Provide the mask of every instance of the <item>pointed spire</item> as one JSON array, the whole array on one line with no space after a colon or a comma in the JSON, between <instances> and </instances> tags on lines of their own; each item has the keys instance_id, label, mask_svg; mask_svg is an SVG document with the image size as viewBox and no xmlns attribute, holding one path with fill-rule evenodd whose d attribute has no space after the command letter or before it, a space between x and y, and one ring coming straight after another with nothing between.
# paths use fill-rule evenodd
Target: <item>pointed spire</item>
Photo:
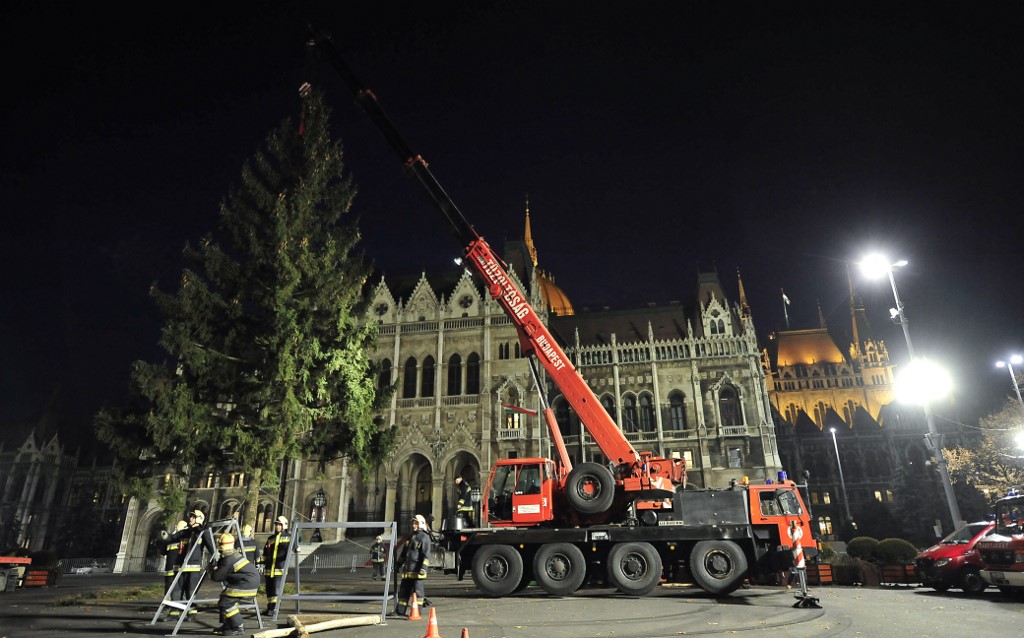
<instances>
[{"instance_id":1,"label":"pointed spire","mask_svg":"<svg viewBox=\"0 0 1024 638\"><path fill-rule=\"evenodd\" d=\"M532 262L533 266L536 267L538 263L537 253L535 247L532 237L532 233L530 217L529 200L527 193L526 200L526 207L524 240Z\"/></svg>"},{"instance_id":2,"label":"pointed spire","mask_svg":"<svg viewBox=\"0 0 1024 638\"><path fill-rule=\"evenodd\" d=\"M737 268L737 276L739 292L739 299L742 317L750 317L751 313L747 299L739 268Z\"/></svg>"},{"instance_id":3,"label":"pointed spire","mask_svg":"<svg viewBox=\"0 0 1024 638\"><path fill-rule=\"evenodd\" d=\"M819 325L821 329L827 329L827 323L820 303L820 299L816 300L819 317Z\"/></svg>"}]
</instances>

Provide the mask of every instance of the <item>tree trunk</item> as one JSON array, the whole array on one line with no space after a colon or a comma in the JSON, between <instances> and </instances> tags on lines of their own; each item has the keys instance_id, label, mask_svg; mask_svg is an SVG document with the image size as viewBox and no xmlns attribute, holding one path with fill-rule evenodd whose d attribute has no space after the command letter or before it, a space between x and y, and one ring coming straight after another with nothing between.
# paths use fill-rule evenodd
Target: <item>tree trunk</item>
<instances>
[{"instance_id":1,"label":"tree trunk","mask_svg":"<svg viewBox=\"0 0 1024 638\"><path fill-rule=\"evenodd\" d=\"M246 523L250 524L256 527L256 517L262 482L262 469L254 469L247 486L246 499L246 506L242 520Z\"/></svg>"}]
</instances>

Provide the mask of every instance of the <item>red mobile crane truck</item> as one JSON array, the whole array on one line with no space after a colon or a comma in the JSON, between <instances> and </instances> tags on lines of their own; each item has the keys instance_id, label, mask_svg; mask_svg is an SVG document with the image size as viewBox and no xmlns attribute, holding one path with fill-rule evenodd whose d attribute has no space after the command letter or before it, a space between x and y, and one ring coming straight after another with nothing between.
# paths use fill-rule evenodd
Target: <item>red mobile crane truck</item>
<instances>
[{"instance_id":1,"label":"red mobile crane truck","mask_svg":"<svg viewBox=\"0 0 1024 638\"><path fill-rule=\"evenodd\" d=\"M469 565L477 588L494 597L520 591L533 580L550 595L568 595L579 589L589 574L601 577L627 595L644 595L657 586L662 578L684 579L687 572L698 585L712 594L729 593L757 574L783 571L792 565L792 548L787 531L792 521L805 529L801 542L806 558L817 553L806 510L796 485L781 473L778 482L733 485L730 489L686 490L685 462L634 449L570 361L485 240L469 224L429 170L426 162L409 148L371 91L361 84L329 38L312 37L307 50L321 54L339 74L395 152L452 226L465 251L464 263L473 270L512 321L538 387L542 387L536 366L538 360L573 409L610 464L583 463L573 467L551 410L542 395L543 412L557 457L501 459L491 469L484 495L483 516L490 527L469 530L453 524L446 531L446 545L456 554L455 569L461 579Z\"/></svg>"}]
</instances>

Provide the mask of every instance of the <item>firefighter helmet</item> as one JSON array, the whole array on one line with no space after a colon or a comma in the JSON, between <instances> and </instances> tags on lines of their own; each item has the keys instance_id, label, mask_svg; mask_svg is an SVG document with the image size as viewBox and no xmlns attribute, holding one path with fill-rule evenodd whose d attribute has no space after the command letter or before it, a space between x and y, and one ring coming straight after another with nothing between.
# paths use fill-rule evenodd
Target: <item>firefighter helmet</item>
<instances>
[{"instance_id":1,"label":"firefighter helmet","mask_svg":"<svg viewBox=\"0 0 1024 638\"><path fill-rule=\"evenodd\" d=\"M234 536L230 533L225 532L221 535L219 539L219 543L220 547L229 547L233 548L235 544L235 540Z\"/></svg>"},{"instance_id":2,"label":"firefighter helmet","mask_svg":"<svg viewBox=\"0 0 1024 638\"><path fill-rule=\"evenodd\" d=\"M250 537L252 536L254 527L250 524L246 524L246 525L242 527L241 534L243 538Z\"/></svg>"},{"instance_id":3,"label":"firefighter helmet","mask_svg":"<svg viewBox=\"0 0 1024 638\"><path fill-rule=\"evenodd\" d=\"M289 523L288 519L284 516L279 516L275 521L276 524L280 524L284 527L282 528L287 528Z\"/></svg>"},{"instance_id":4,"label":"firefighter helmet","mask_svg":"<svg viewBox=\"0 0 1024 638\"><path fill-rule=\"evenodd\" d=\"M427 530L428 528L427 523L424 516L418 514L414 517L414 521L417 522L420 529Z\"/></svg>"},{"instance_id":5,"label":"firefighter helmet","mask_svg":"<svg viewBox=\"0 0 1024 638\"><path fill-rule=\"evenodd\" d=\"M197 509L191 512L190 516L195 518L197 524L202 526L205 522L205 514L201 510Z\"/></svg>"},{"instance_id":6,"label":"firefighter helmet","mask_svg":"<svg viewBox=\"0 0 1024 638\"><path fill-rule=\"evenodd\" d=\"M188 526L188 523L185 521L180 521L176 524L175 529L175 531L178 532L185 530Z\"/></svg>"}]
</instances>

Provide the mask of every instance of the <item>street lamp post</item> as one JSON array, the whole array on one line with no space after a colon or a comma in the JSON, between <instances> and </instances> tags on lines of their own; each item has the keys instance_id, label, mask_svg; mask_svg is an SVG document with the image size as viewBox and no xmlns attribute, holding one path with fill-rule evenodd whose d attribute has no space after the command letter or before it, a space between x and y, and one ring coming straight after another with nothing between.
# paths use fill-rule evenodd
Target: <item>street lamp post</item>
<instances>
[{"instance_id":1,"label":"street lamp post","mask_svg":"<svg viewBox=\"0 0 1024 638\"><path fill-rule=\"evenodd\" d=\"M320 488L313 498L313 502L314 508L313 513L313 517L314 522L322 522L325 520L324 513L324 509L327 503L327 498L322 488ZM319 527L315 528L310 540L313 543L319 543L323 542Z\"/></svg>"},{"instance_id":2,"label":"street lamp post","mask_svg":"<svg viewBox=\"0 0 1024 638\"><path fill-rule=\"evenodd\" d=\"M847 520L850 522L851 526L856 527L856 525L852 518L849 505L849 499L846 489L842 466L837 443L835 427L831 427L830 430L835 450L840 481L840 484L845 511Z\"/></svg>"},{"instance_id":3,"label":"street lamp post","mask_svg":"<svg viewBox=\"0 0 1024 638\"><path fill-rule=\"evenodd\" d=\"M872 255L862 261L861 266L866 275L876 277L882 273L887 274L894 296L896 307L890 310L891 319L902 328L911 362L916 359L909 330L909 321L906 316L904 304L899 296L892 267L901 267L907 265L908 261L902 260L892 263L880 255ZM942 448L941 437L937 430L929 401L925 399L922 404L928 430L926 441L935 453L938 467L954 529L961 526L961 515L952 486Z\"/></svg>"},{"instance_id":4,"label":"street lamp post","mask_svg":"<svg viewBox=\"0 0 1024 638\"><path fill-rule=\"evenodd\" d=\"M997 367L1007 367L1015 393L1019 403L1024 407L1024 402L1013 368L1013 364L1020 364L1024 362L1024 358L1020 355L1013 355L1006 361L997 361L996 363Z\"/></svg>"}]
</instances>

